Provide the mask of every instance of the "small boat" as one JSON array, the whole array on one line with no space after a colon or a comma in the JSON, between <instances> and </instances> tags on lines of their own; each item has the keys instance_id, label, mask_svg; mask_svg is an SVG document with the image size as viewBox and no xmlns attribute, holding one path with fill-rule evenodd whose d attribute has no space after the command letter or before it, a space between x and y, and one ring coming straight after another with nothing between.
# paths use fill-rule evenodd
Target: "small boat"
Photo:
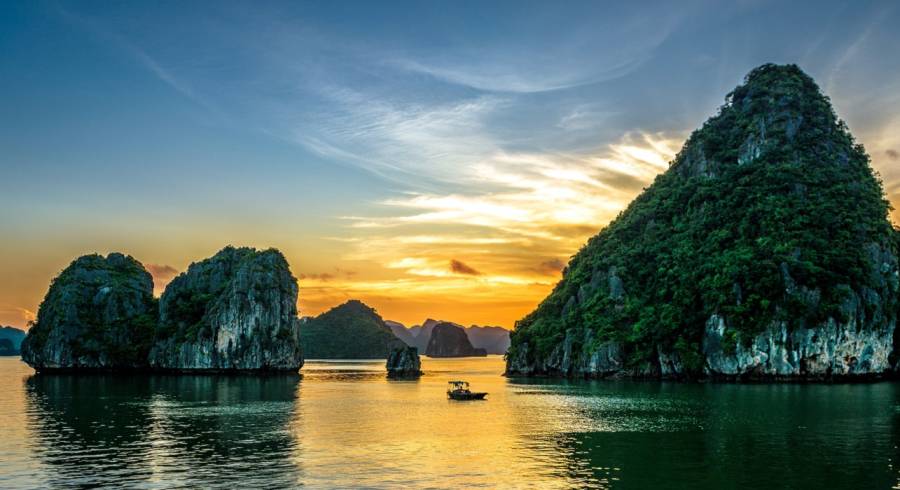
<instances>
[{"instance_id":1,"label":"small boat","mask_svg":"<svg viewBox=\"0 0 900 490\"><path fill-rule=\"evenodd\" d=\"M484 392L474 392L470 391L468 382L464 381L449 381L450 386L447 391L448 398L455 400L483 400L488 393Z\"/></svg>"}]
</instances>

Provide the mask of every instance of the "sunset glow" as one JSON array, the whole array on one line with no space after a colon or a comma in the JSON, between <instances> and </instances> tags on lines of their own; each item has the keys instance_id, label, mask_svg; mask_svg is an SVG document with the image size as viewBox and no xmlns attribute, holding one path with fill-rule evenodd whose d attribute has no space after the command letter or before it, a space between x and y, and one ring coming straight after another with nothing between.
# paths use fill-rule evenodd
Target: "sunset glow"
<instances>
[{"instance_id":1,"label":"sunset glow","mask_svg":"<svg viewBox=\"0 0 900 490\"><path fill-rule=\"evenodd\" d=\"M440 51L428 48L454 36L455 27L432 12L419 19L421 29L393 29L398 12L373 6L355 18L380 20L373 32L339 22L340 12L311 6L266 10L233 4L214 15L214 22L190 22L210 13L185 10L174 23L162 12L136 16L124 5L102 10L80 5L23 4L4 21L8 54L0 84L10 105L4 112L0 259L0 324L24 327L33 317L52 278L79 254L121 251L141 260L155 277L157 295L176 274L228 244L282 249L300 283L300 315L314 315L353 297L373 306L386 318L413 325L429 317L510 328L550 291L570 257L667 168L691 130L711 115L748 69L765 61L796 62L815 76L871 155L891 202L900 203L900 88L889 74L897 69L884 12L863 10L827 40L813 35L831 25L798 12L780 18L787 26L802 15L811 35L790 38L782 32L761 40L758 51L742 44L729 23L768 18L764 6L738 5L707 19L703 6L662 6L652 11L622 9L615 23L606 15L586 15L564 35L542 22L474 24L470 42ZM49 42L25 18L65 35L66 44ZM517 15L498 6L497 19ZM491 50L475 49L489 37ZM716 46L703 42L715 34Z\"/></svg>"}]
</instances>

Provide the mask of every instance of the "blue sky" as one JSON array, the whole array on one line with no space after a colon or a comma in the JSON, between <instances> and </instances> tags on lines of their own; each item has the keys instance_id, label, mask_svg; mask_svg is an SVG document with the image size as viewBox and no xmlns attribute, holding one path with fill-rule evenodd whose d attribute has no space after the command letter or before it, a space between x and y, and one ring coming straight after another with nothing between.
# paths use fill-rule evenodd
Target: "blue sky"
<instances>
[{"instance_id":1,"label":"blue sky","mask_svg":"<svg viewBox=\"0 0 900 490\"><path fill-rule=\"evenodd\" d=\"M0 4L0 225L0 322L22 325L40 301L49 279L78 254L122 250L155 267L159 286L174 272L230 243L282 248L301 280L301 311L312 314L351 297L363 298L391 318L407 321L457 312L457 321L508 325L533 307L558 278L558 267L666 167L686 136L710 116L750 69L765 62L797 63L818 81L858 139L866 145L894 203L900 190L900 33L900 5L895 2L160 2L35 2ZM471 275L449 265L455 259L478 273Z\"/></svg>"}]
</instances>

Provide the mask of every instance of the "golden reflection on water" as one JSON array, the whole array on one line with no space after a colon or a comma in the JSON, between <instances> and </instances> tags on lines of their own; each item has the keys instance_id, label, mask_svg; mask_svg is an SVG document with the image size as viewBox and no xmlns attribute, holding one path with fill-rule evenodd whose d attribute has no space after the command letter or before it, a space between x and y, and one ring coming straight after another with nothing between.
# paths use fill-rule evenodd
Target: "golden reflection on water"
<instances>
[{"instance_id":1,"label":"golden reflection on water","mask_svg":"<svg viewBox=\"0 0 900 490\"><path fill-rule=\"evenodd\" d=\"M17 359L0 357L0 488L97 487L179 488L401 487L454 488L767 488L771 486L797 488L887 488L898 483L897 459L900 436L900 390L894 382L865 385L733 385L608 381L515 380L502 377L503 359L495 357L464 359L422 359L426 375L415 381L386 380L382 361L308 362L301 376L38 376ZM470 381L474 390L490 392L486 402L457 402L446 399L446 383L453 378Z\"/></svg>"},{"instance_id":2,"label":"golden reflection on water","mask_svg":"<svg viewBox=\"0 0 900 490\"><path fill-rule=\"evenodd\" d=\"M559 415L553 409L522 413L515 401L516 392L502 375L502 359L495 357L458 360L423 358L424 377L417 381L390 381L379 371L362 375L358 372L370 366L352 362L335 362L311 365L304 369L303 393L300 399L303 441L298 460L311 459L322 465L321 471L308 472L306 482L315 485L329 485L335 473L352 475L356 484L363 486L423 485L458 489L460 482L477 482L480 486L495 487L517 482L547 487L572 487L588 475L571 475L564 464L565 456L557 453L548 458L534 440L522 438L534 428L551 433L558 429L558 423L548 423ZM462 372L476 391L489 391L487 402L459 402L446 399L447 380L458 378Z\"/></svg>"}]
</instances>

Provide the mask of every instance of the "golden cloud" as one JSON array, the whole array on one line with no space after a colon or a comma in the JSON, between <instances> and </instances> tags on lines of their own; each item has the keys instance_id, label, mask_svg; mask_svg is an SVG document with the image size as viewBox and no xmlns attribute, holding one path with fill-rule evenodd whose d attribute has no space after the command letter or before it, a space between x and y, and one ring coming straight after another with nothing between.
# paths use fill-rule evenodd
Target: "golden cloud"
<instances>
[{"instance_id":1,"label":"golden cloud","mask_svg":"<svg viewBox=\"0 0 900 490\"><path fill-rule=\"evenodd\" d=\"M624 209L631 200L660 173L666 169L681 140L650 134L631 134L596 155L518 154L499 152L466 168L472 185L467 192L403 194L380 202L387 211L380 216L345 217L351 236L338 239L351 247L341 260L369 265L358 278L344 278L301 289L301 306L319 311L319 306L331 306L350 297L362 299L384 312L396 312L392 319L407 322L419 321L409 313L431 302L434 310L445 308L452 297L457 308L482 317L456 320L474 323L498 323L511 327L513 322L531 310L550 290L572 254ZM440 316L436 310L430 316Z\"/></svg>"},{"instance_id":2,"label":"golden cloud","mask_svg":"<svg viewBox=\"0 0 900 490\"><path fill-rule=\"evenodd\" d=\"M177 269L169 265L161 264L143 264L153 278L154 286L154 293L156 296L160 296L169 282L176 277L180 273Z\"/></svg>"}]
</instances>

